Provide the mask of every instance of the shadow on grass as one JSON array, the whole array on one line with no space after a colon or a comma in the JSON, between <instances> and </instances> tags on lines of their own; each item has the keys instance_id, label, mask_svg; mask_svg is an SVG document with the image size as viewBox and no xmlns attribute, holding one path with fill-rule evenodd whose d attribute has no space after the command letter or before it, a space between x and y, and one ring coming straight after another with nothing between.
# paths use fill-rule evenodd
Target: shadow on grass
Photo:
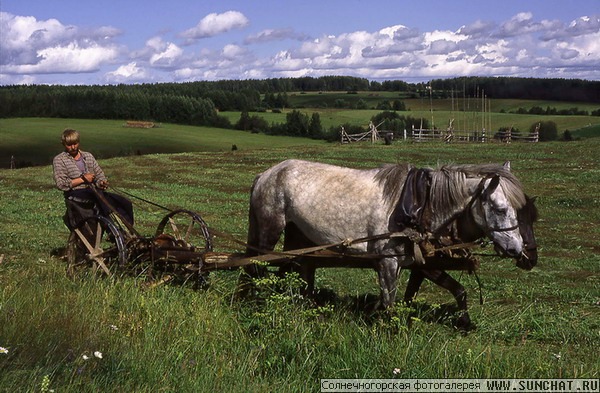
<instances>
[{"instance_id":1,"label":"shadow on grass","mask_svg":"<svg viewBox=\"0 0 600 393\"><path fill-rule=\"evenodd\" d=\"M339 296L333 291L329 289L316 289L313 300L317 306L323 306L333 304L339 309L352 314L357 318L363 320L365 324L370 325L383 322L389 322L394 318L398 318L405 321L406 326L410 328L415 320L422 321L426 323L437 324L458 330L464 333L476 329L476 325L472 324L464 329L457 329L456 324L461 312L455 304L450 304L434 305L421 302L415 302L409 307L398 301L393 309L384 310L379 307L379 296L374 294L363 294L351 296Z\"/></svg>"}]
</instances>

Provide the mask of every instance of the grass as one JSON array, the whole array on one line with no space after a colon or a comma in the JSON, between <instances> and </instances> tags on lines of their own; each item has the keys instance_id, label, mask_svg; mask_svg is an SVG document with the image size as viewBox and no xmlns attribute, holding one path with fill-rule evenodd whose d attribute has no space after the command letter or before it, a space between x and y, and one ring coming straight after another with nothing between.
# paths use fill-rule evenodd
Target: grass
<instances>
[{"instance_id":1,"label":"grass","mask_svg":"<svg viewBox=\"0 0 600 393\"><path fill-rule=\"evenodd\" d=\"M472 99L468 104L463 104L462 99L454 101L455 109L453 111L451 98L434 100L430 103L429 99L402 99L398 93L383 92L379 93L359 92L359 94L308 92L304 94L290 95L290 104L306 114L319 113L322 125L326 129L338 127L345 123L362 126L367 130L371 118L382 111L374 109L352 110L335 108L334 101L341 98L351 103L361 99L366 101L369 108L375 108L380 101L400 99L405 103L407 111L397 112L401 115L424 119L437 128L444 129L448 126L450 119L454 119L454 130L479 130L484 119L486 128L491 120L491 129L495 131L503 127L513 127L522 131L528 131L532 125L542 121L554 121L561 136L565 130L574 131L593 125L600 126L600 118L596 116L557 116L521 115L509 112L515 112L520 108L530 109L535 106L543 108L550 107L558 110L576 107L589 112L600 109L598 104L512 99L494 99L489 104L492 108L483 119L479 103ZM286 123L285 114L293 109L286 109L281 113L265 112L253 114L264 118L270 123ZM233 124L239 120L241 112L224 112L220 115L227 117ZM594 131L590 133L581 133L581 137L598 137L600 133ZM459 106L469 108L465 111L459 110Z\"/></svg>"},{"instance_id":2,"label":"grass","mask_svg":"<svg viewBox=\"0 0 600 393\"><path fill-rule=\"evenodd\" d=\"M322 292L319 305L297 297L293 281L284 292L267 292L262 302L233 300L238 271L211 272L209 289L195 292L190 286L165 285L151 290L144 289L139 278L68 280L63 261L51 252L65 245L68 234L61 220L64 209L61 194L53 188L50 166L0 171L0 203L3 217L0 227L0 344L9 351L0 355L0 391L38 391L45 382L49 388L64 392L121 391L287 391L294 392L319 391L319 378L599 378L600 362L596 353L600 343L600 256L600 178L599 137L583 141L528 144L456 144L395 142L392 146L364 144L344 145L298 145L251 149L159 154L101 159L101 164L114 186L171 208L183 207L198 211L210 226L245 240L249 189L256 174L285 158L300 158L360 167L407 161L423 167L443 163L474 163L511 161L512 167L530 195L536 195L541 219L535 226L541 254L538 265L531 273L517 269L512 261L483 256L479 276L483 283L484 305L477 303L479 289L474 276L455 274L470 294L470 313L478 329L465 336L450 327L452 297L431 284L425 284L412 311L398 305L392 312L370 315L363 308L377 297L376 275L371 270L331 269L317 271L317 285ZM151 235L165 212L148 205L136 204L136 226L142 234ZM90 125L122 135L120 127L72 120L64 124ZM240 248L226 239L216 238L216 251L234 251ZM404 288L408 274L402 273L400 291ZM181 139L174 128L171 140Z\"/></svg>"},{"instance_id":3,"label":"grass","mask_svg":"<svg viewBox=\"0 0 600 393\"><path fill-rule=\"evenodd\" d=\"M149 129L124 127L124 121L33 118L0 119L2 138L0 145L0 168L9 168L13 156L18 167L49 164L60 147L60 134L64 128L75 128L83 133L82 148L93 147L96 158L105 158L160 153L175 153L201 151L222 152L231 151L234 144L238 149L255 149L264 147L315 146L322 145L326 142L301 138L273 136L217 128L186 126L171 124L158 124L158 128ZM599 109L597 104L507 99L491 101L492 112L487 114L484 120L476 101L470 102L467 111L459 111L458 99L453 112L451 99L428 100L424 99L403 99L408 111L398 113L401 115L425 119L439 129L445 129L452 118L455 130L470 130L481 129L483 123L495 131L502 127L513 127L526 133L531 126L541 121L552 121L556 123L560 138L567 129L571 132L574 138L600 137L600 116L554 116L520 115L509 112L522 107L528 109L534 106L566 109L574 107L590 111ZM398 93L389 92L348 94L338 92L321 94L313 92L304 94L290 94L291 104L310 116L314 113L319 113L324 130L337 129L343 124L347 123L368 129L370 119L382 111L373 109L360 110L336 109L332 103L339 98L363 99L369 102L369 107L373 108L382 100L392 100L399 97ZM252 114L266 119L270 124L286 122L286 114L293 109L287 108L280 113L262 112ZM221 112L233 125L239 120L241 112ZM318 100L326 100L329 104L318 106Z\"/></svg>"},{"instance_id":4,"label":"grass","mask_svg":"<svg viewBox=\"0 0 600 393\"><path fill-rule=\"evenodd\" d=\"M239 131L205 127L199 127L170 124L159 124L157 128L146 129L124 127L124 122L111 120L58 119L38 118L12 118L8 119L0 119L0 127L3 139L0 143L1 168L9 168L11 155L15 157L19 167L50 164L54 156L62 149L60 135L65 128L73 128L82 132L82 149L91 148L96 158L105 158L160 153L174 153L198 151L223 152L231 151L233 144L240 150L268 147L323 145L324 141L314 141L299 138L259 135Z\"/></svg>"}]
</instances>

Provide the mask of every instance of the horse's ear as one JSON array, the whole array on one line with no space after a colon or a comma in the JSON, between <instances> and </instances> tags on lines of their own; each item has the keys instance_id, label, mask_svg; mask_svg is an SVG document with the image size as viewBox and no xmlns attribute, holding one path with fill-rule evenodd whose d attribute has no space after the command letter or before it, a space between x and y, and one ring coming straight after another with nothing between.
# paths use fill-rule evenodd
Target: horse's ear
<instances>
[{"instance_id":1,"label":"horse's ear","mask_svg":"<svg viewBox=\"0 0 600 393\"><path fill-rule=\"evenodd\" d=\"M496 174L491 179L488 185L484 189L482 193L482 198L484 199L488 199L490 195L494 192L500 183L500 176Z\"/></svg>"},{"instance_id":2,"label":"horse's ear","mask_svg":"<svg viewBox=\"0 0 600 393\"><path fill-rule=\"evenodd\" d=\"M506 170L510 171L511 169L510 161L505 161L507 162L504 162L503 166Z\"/></svg>"}]
</instances>

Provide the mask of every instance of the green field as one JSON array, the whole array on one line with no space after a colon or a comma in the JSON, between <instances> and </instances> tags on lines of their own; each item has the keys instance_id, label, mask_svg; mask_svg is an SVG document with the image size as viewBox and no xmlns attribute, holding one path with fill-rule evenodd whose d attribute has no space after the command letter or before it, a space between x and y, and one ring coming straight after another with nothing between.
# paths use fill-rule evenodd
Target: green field
<instances>
[{"instance_id":1,"label":"green field","mask_svg":"<svg viewBox=\"0 0 600 393\"><path fill-rule=\"evenodd\" d=\"M78 129L82 135L81 148L91 150L97 158L104 158L161 153L173 153L198 151L221 152L231 151L233 144L240 150L268 147L322 145L326 142L291 137L258 135L247 132L206 127L199 127L171 124L157 124L156 128L146 129L125 127L124 121L100 120L29 118L13 118L9 119L0 119L0 128L2 136L0 143L0 168L9 168L11 155L15 157L16 163L25 163L19 167L51 163L54 156L62 150L60 139L62 131L66 128Z\"/></svg>"},{"instance_id":2,"label":"green field","mask_svg":"<svg viewBox=\"0 0 600 393\"><path fill-rule=\"evenodd\" d=\"M445 129L450 119L455 119L454 128L458 130L466 129L473 130L481 126L481 120L483 116L480 102L472 98L466 102L462 99L439 99L430 101L426 98L422 99L409 99L403 98L398 93L384 92L379 93L363 92L356 94L337 93L333 92L327 93L308 92L303 94L297 93L290 95L290 104L299 110L310 115L315 112L320 114L322 124L324 128L335 127L345 123L362 126L367 129L370 118L382 111L371 109L359 110L337 109L334 105L336 100L343 99L349 103L354 103L360 99L366 101L369 108L374 108L382 101L399 99L405 103L407 110L397 114L419 118L423 118L430 122L433 115L433 124L438 128ZM557 116L519 115L511 112L515 112L520 108L530 109L535 106L545 109L549 107L559 110L576 107L589 112L600 109L599 104L548 101L509 99L495 99L486 104L490 106L485 117L489 121L491 116L492 130L512 126L522 130L528 130L531 125L540 121L555 121L560 133L566 130L574 131L591 124L600 125L600 118L596 116ZM285 123L285 113L293 109L285 108L282 113L263 112L254 114L265 118L269 123ZM219 114L226 117L233 123L240 118L240 112L223 112ZM458 109L467 107L467 110Z\"/></svg>"},{"instance_id":3,"label":"green field","mask_svg":"<svg viewBox=\"0 0 600 393\"><path fill-rule=\"evenodd\" d=\"M390 146L368 143L344 145L218 130L209 144L210 129L166 125L152 130L125 129L117 122L47 119L2 119L3 144L46 145L48 158L60 150L59 134L66 126L83 130L84 145L97 155L113 186L171 208L182 207L198 211L210 226L245 241L249 190L255 175L283 159L298 158L367 168L385 163L410 162L421 167L447 163L478 163L511 161L512 169L522 181L529 195L536 195L540 218L535 227L539 246L539 265L528 273L515 267L513 261L490 256L483 257L478 275L483 284L484 305L478 304L479 289L474 275L454 273L470 294L470 313L478 328L465 336L451 327L453 298L432 284L425 284L412 311L399 304L388 313L369 314L364 309L378 294L375 272L369 270L331 269L317 271L317 287L322 290L318 305L297 296L293 282L286 292L265 292L265 302L233 300L238 271L211 272L209 289L195 291L191 286L164 285L153 289L143 288L143 277L70 280L65 275L65 262L53 253L65 245L68 235L61 219L64 209L61 193L54 188L50 165L0 172L0 346L8 352L0 354L0 392L43 391L44 386L57 392L186 392L190 391L307 392L320 391L319 378L600 378L600 174L600 137L571 142L459 144L396 142ZM150 236L165 213L156 207L136 202L136 229ZM204 151L169 154L146 154L153 143L174 150L205 140ZM226 252L241 251L239 246L224 238L216 238L215 250ZM403 292L408 275L403 271L400 286ZM116 152L125 152L127 157L109 158ZM20 138L4 130L21 130ZM232 142L240 148L231 152ZM140 157L133 152L144 148Z\"/></svg>"},{"instance_id":4,"label":"green field","mask_svg":"<svg viewBox=\"0 0 600 393\"><path fill-rule=\"evenodd\" d=\"M12 156L18 167L48 164L60 149L60 134L64 128L74 128L82 131L82 149L90 148L98 158L164 153L173 153L203 151L225 152L231 150L234 144L239 150L265 147L278 147L308 145L324 145L322 141L280 136L261 136L246 132L208 127L199 127L159 123L155 129L125 128L125 121L31 118L0 119L0 168L9 168ZM520 115L507 112L514 111L520 107L528 108L535 106L565 109L576 107L590 111L598 109L596 104L516 100L491 100L492 111L484 116L475 106L470 111L459 111L457 102L453 112L451 100L433 100L430 106L429 100L404 99L408 110L398 114L425 119L436 128L445 129L452 118L455 130L475 130L485 126L494 130L504 127L511 127L524 131L541 121L555 121L560 136L568 129L575 137L586 138L600 136L600 116L554 116ZM314 113L319 113L324 130L337 129L345 123L361 126L367 131L370 119L382 111L373 109L358 110L313 107L298 109L310 116ZM291 100L295 105L306 104L316 105L314 101L301 101L311 97L315 100L324 96L334 100L347 95L343 93L308 93L292 96ZM279 113L259 112L250 114L265 118L270 123L286 123L286 114L293 110L288 108ZM361 93L346 96L370 98L374 105L383 99L392 99L397 93ZM233 125L239 120L241 112L221 112Z\"/></svg>"}]
</instances>

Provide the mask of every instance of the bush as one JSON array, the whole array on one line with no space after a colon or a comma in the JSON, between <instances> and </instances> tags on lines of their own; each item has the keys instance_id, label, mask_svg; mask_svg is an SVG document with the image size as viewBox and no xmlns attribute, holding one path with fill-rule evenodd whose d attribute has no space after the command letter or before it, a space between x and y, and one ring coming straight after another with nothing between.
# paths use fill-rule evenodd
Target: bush
<instances>
[{"instance_id":1,"label":"bush","mask_svg":"<svg viewBox=\"0 0 600 393\"><path fill-rule=\"evenodd\" d=\"M540 121L542 122L537 122L531 125L530 132L534 132L538 124L540 125L539 134L539 141L553 141L557 140L558 136L558 132L556 123L552 121Z\"/></svg>"}]
</instances>

